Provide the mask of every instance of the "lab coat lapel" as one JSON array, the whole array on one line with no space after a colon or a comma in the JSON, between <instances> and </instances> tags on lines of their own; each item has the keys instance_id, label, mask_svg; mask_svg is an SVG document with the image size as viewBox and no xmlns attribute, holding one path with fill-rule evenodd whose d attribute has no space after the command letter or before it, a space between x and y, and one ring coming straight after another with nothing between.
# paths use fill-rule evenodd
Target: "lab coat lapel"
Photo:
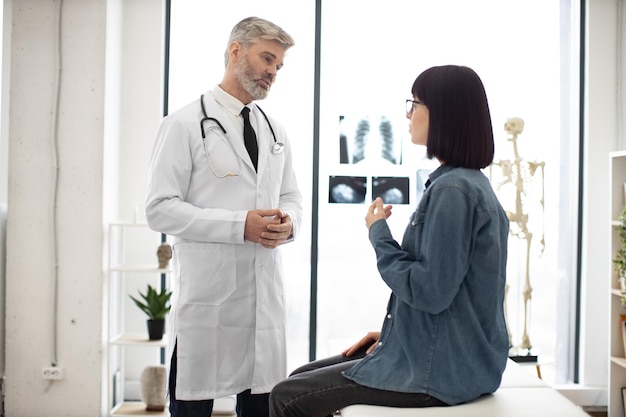
<instances>
[{"instance_id":1,"label":"lab coat lapel","mask_svg":"<svg viewBox=\"0 0 626 417\"><path fill-rule=\"evenodd\" d=\"M220 117L220 121L227 132L226 137L239 158L254 172L254 167L251 160L244 143L243 136L243 120L240 126L232 123L230 118L224 117ZM224 110L214 99L211 94L206 94L204 98L206 107L207 114L210 116L223 114ZM259 160L261 157L261 152L259 149Z\"/></svg>"}]
</instances>

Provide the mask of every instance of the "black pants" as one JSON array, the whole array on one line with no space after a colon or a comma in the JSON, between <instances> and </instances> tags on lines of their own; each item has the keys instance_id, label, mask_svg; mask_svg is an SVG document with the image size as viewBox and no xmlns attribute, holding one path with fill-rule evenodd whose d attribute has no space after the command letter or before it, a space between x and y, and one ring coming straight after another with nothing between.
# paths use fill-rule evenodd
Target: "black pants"
<instances>
[{"instance_id":1,"label":"black pants","mask_svg":"<svg viewBox=\"0 0 626 417\"><path fill-rule=\"evenodd\" d=\"M355 404L362 404L409 408L420 407L445 406L443 402L427 394L417 393L404 393L370 388L359 384L343 376L342 372L354 366L366 354L364 349L349 358L339 355L310 363L294 371L290 377L276 385L273 389L270 396L270 417L325 417L344 407Z\"/></svg>"},{"instance_id":2,"label":"black pants","mask_svg":"<svg viewBox=\"0 0 626 417\"><path fill-rule=\"evenodd\" d=\"M213 399L190 401L177 400L175 395L176 387L177 361L177 349L175 345L171 360L169 380L169 385L170 401L169 408L171 417L210 417L212 413L214 401ZM252 395L250 389L237 394L237 402L236 409L238 417L268 417L269 413L268 406L268 401L269 393Z\"/></svg>"}]
</instances>

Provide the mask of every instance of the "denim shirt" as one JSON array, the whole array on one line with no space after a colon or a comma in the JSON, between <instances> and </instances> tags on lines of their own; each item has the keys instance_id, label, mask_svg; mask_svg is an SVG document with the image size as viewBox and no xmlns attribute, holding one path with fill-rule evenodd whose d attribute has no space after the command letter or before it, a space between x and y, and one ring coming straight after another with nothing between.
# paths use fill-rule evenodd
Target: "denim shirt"
<instances>
[{"instance_id":1,"label":"denim shirt","mask_svg":"<svg viewBox=\"0 0 626 417\"><path fill-rule=\"evenodd\" d=\"M507 217L484 174L478 170L450 167L443 165L430 175L430 182L405 232L401 247L393 238L385 220L380 220L371 225L368 235L376 253L378 269L382 278L392 291L382 329L379 343L375 350L343 374L361 385L384 390L429 394L451 405L467 402L487 393L492 393L499 387L508 356L508 337L503 309L509 224Z\"/></svg>"}]
</instances>

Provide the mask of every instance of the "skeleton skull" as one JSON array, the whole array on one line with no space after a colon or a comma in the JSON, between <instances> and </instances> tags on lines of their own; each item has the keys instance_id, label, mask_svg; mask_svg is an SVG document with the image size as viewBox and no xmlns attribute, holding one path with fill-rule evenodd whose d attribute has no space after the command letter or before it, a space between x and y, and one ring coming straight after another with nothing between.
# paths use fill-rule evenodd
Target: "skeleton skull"
<instances>
[{"instance_id":1,"label":"skeleton skull","mask_svg":"<svg viewBox=\"0 0 626 417\"><path fill-rule=\"evenodd\" d=\"M163 269L167 268L169 261L172 257L172 251L171 246L167 243L163 243L158 247L157 254L158 259L159 263L159 268Z\"/></svg>"},{"instance_id":2,"label":"skeleton skull","mask_svg":"<svg viewBox=\"0 0 626 417\"><path fill-rule=\"evenodd\" d=\"M507 120L504 126L504 130L508 133L512 135L522 134L524 127L524 120L520 118L516 117L513 117L508 119Z\"/></svg>"}]
</instances>

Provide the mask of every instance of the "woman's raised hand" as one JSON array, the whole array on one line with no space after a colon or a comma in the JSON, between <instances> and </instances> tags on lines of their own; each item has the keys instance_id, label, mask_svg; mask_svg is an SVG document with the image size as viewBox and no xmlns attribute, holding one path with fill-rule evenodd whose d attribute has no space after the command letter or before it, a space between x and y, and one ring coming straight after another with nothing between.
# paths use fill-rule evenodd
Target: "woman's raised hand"
<instances>
[{"instance_id":1,"label":"woman's raised hand","mask_svg":"<svg viewBox=\"0 0 626 417\"><path fill-rule=\"evenodd\" d=\"M388 219L391 215L392 205L383 206L383 200L378 196L370 206L365 217L366 225L368 229L370 228L373 223L379 220Z\"/></svg>"}]
</instances>

